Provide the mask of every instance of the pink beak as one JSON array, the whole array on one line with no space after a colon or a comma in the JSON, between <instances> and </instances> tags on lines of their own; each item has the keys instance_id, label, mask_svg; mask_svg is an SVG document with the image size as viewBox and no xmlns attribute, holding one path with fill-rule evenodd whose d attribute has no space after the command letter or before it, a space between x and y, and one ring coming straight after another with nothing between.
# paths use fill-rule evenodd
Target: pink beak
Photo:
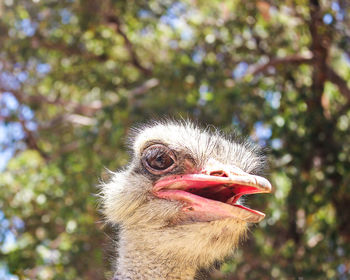
<instances>
[{"instance_id":1,"label":"pink beak","mask_svg":"<svg viewBox=\"0 0 350 280\"><path fill-rule=\"evenodd\" d=\"M260 222L265 216L265 214L248 208L236 203L241 196L246 194L263 193L270 193L272 188L270 182L265 178L247 173L235 166L222 164L216 160L211 160L204 169L197 173L178 175L171 175L158 180L153 187L153 193L160 198L179 201L184 204L183 210L199 221L209 221L226 218L237 218L249 222Z\"/></svg>"}]
</instances>

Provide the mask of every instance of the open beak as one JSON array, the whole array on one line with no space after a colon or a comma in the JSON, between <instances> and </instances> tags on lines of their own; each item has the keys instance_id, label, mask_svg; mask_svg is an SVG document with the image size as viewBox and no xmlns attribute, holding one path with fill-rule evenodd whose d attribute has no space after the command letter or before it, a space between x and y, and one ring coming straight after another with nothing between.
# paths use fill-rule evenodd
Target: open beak
<instances>
[{"instance_id":1,"label":"open beak","mask_svg":"<svg viewBox=\"0 0 350 280\"><path fill-rule=\"evenodd\" d=\"M239 198L243 195L259 193L271 193L271 183L266 179L259 176L248 174L236 166L228 165L224 165L212 159L205 168L196 174L171 175L158 180L153 187L153 192L157 197L170 200L180 201L184 205L182 209L192 220L199 221L210 221L227 218L235 218L243 221L255 223L260 222L265 216L265 214L256 210L253 210L239 204Z\"/></svg>"}]
</instances>

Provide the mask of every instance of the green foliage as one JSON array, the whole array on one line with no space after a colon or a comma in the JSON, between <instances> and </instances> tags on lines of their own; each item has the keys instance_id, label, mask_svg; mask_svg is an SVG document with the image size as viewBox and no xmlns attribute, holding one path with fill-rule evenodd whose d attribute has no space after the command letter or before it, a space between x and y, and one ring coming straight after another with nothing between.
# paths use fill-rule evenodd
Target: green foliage
<instances>
[{"instance_id":1,"label":"green foliage","mask_svg":"<svg viewBox=\"0 0 350 280\"><path fill-rule=\"evenodd\" d=\"M350 120L349 15L349 8L344 1L228 1L105 1L79 0L48 1L6 0L0 3L0 94L11 93L20 104L11 110L1 103L0 126L8 130L15 124L21 126L22 136L9 136L2 149L14 149L16 153L0 176L0 222L3 227L0 231L0 264L6 264L10 272L22 279L104 279L111 269L109 252L111 231L103 228L103 219L98 213L97 180L106 176L104 167L114 170L127 163L126 136L131 126L146 120L167 116L189 118L204 124L211 124L229 132L233 129L266 147L270 160L269 176L275 188L273 195L250 197L248 203L267 213L267 218L253 229L250 238L213 278L256 279L324 278L345 279L349 277L350 203ZM14 243L7 240L11 233L16 239Z\"/></svg>"}]
</instances>

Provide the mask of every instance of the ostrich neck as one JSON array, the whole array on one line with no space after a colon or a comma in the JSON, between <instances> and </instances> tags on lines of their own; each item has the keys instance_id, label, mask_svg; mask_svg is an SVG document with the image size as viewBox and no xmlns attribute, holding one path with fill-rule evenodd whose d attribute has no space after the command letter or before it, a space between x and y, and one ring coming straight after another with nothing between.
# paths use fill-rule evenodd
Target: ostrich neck
<instances>
[{"instance_id":1,"label":"ostrich neck","mask_svg":"<svg viewBox=\"0 0 350 280\"><path fill-rule=\"evenodd\" d=\"M148 242L144 240L138 242L139 233L135 234L128 232L121 232L120 236L118 252L119 254L117 261L117 268L113 280L163 280L167 279L172 280L193 280L196 272L196 267L176 260L176 258L170 255L163 256L157 252L157 248L156 246L157 240L153 240L153 242ZM149 232L146 233L149 237L157 239ZM135 238L130 238L131 236Z\"/></svg>"},{"instance_id":2,"label":"ostrich neck","mask_svg":"<svg viewBox=\"0 0 350 280\"><path fill-rule=\"evenodd\" d=\"M187 280L194 279L196 272L199 268L208 268L215 260L221 260L225 257L233 253L233 249L238 243L241 236L245 236L247 228L246 223L233 219L225 219L206 223L200 223L186 224L173 227L161 227L154 224L152 227L144 225L131 228L121 228L119 236L119 246L118 250L119 256L117 260L117 270L115 275L115 279L122 280L163 280L168 279Z\"/></svg>"}]
</instances>

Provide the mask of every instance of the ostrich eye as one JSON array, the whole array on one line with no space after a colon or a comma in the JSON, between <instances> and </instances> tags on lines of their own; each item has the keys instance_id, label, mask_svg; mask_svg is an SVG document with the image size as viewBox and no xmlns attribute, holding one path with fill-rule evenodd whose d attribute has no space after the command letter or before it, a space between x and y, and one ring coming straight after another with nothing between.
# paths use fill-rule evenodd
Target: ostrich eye
<instances>
[{"instance_id":1,"label":"ostrich eye","mask_svg":"<svg viewBox=\"0 0 350 280\"><path fill-rule=\"evenodd\" d=\"M171 170L175 165L175 155L170 149L165 146L158 144L148 147L143 153L142 160L143 164L147 170L154 174L161 174Z\"/></svg>"}]
</instances>

